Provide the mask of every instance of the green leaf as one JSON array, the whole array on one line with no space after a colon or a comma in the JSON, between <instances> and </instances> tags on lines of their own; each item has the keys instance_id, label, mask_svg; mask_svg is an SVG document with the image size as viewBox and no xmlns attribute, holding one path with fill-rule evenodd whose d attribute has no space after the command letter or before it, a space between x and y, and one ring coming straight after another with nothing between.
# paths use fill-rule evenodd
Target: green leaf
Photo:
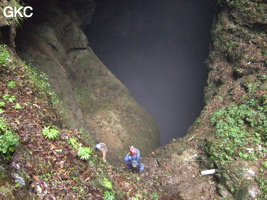
<instances>
[{"instance_id":1,"label":"green leaf","mask_svg":"<svg viewBox=\"0 0 267 200\"><path fill-rule=\"evenodd\" d=\"M78 156L79 156L81 160L88 160L91 156L92 151L90 147L80 147L78 150Z\"/></svg>"},{"instance_id":2,"label":"green leaf","mask_svg":"<svg viewBox=\"0 0 267 200\"><path fill-rule=\"evenodd\" d=\"M46 126L48 127L44 127L42 131L43 135L47 138L53 140L59 135L59 131L57 129L51 128L49 127L51 126Z\"/></svg>"},{"instance_id":3,"label":"green leaf","mask_svg":"<svg viewBox=\"0 0 267 200\"><path fill-rule=\"evenodd\" d=\"M17 82L15 81L12 81L8 82L7 86L11 88L14 88L17 84Z\"/></svg>"},{"instance_id":4,"label":"green leaf","mask_svg":"<svg viewBox=\"0 0 267 200\"><path fill-rule=\"evenodd\" d=\"M20 110L22 108L19 103L16 103L15 105L15 109L18 110Z\"/></svg>"}]
</instances>

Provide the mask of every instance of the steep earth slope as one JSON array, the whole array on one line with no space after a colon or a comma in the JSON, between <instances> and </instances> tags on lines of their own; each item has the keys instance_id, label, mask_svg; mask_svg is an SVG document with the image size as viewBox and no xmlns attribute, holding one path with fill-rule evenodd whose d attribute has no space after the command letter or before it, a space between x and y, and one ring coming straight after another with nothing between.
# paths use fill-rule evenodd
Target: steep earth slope
<instances>
[{"instance_id":1,"label":"steep earth slope","mask_svg":"<svg viewBox=\"0 0 267 200\"><path fill-rule=\"evenodd\" d=\"M32 5L35 9L35 15L25 23L22 29L18 30L16 40L18 53L21 58L35 67L40 71L47 74L54 90L58 94L59 98L62 102L65 118L69 125L85 130L94 136L95 140L104 142L109 146L112 157L121 161L129 145L134 144L140 148L145 156L159 145L159 134L158 129L152 117L140 106L136 102L132 97L128 90L101 62L93 52L89 45L86 37L81 29L86 23L90 22L90 16L93 12L95 4L91 1L72 2L70 1L56 1L46 2L40 1ZM83 12L84 19L87 15L87 20L85 23L80 16ZM108 160L114 163L114 159ZM42 9L45 7L50 9Z\"/></svg>"},{"instance_id":2,"label":"steep earth slope","mask_svg":"<svg viewBox=\"0 0 267 200\"><path fill-rule=\"evenodd\" d=\"M142 180L140 176L133 173L127 172L123 166L114 167L104 162L93 148L94 144L92 137L86 132L82 132L74 128L70 129L61 119L61 116L56 108L58 100L54 93L51 90L44 74L39 75L36 70L31 68L17 58L10 56L6 46L0 45L0 92L1 96L0 101L0 131L1 135L0 140L0 153L1 157L0 180L0 199L6 199L10 200L19 199L111 199L119 199L144 198L150 198L151 194L158 196L158 185L152 181Z\"/></svg>"}]
</instances>

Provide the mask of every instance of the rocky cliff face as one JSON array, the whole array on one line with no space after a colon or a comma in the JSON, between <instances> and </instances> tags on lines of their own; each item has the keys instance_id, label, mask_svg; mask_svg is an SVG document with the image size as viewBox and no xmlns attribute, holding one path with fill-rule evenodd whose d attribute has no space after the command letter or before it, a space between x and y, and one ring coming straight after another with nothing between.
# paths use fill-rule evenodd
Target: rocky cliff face
<instances>
[{"instance_id":1,"label":"rocky cliff face","mask_svg":"<svg viewBox=\"0 0 267 200\"><path fill-rule=\"evenodd\" d=\"M54 2L54 6L40 1L32 6L35 8L35 16L27 22L25 24L22 29L18 31L16 41L18 54L25 61L48 75L49 81L62 102L63 114L69 125L75 127L79 128L88 133L98 142L103 141L109 146L111 154L117 159L122 160L127 150L129 145L135 145L139 147L145 155L159 146L159 133L156 125L152 117L146 113L144 109L137 104L127 89L101 62L94 53L88 44L87 39L82 30L83 27L90 22L90 16L94 12L95 3L92 1L69 2L63 1ZM112 158L109 162L114 162ZM41 9L45 7L50 9Z\"/></svg>"},{"instance_id":2,"label":"rocky cliff face","mask_svg":"<svg viewBox=\"0 0 267 200\"><path fill-rule=\"evenodd\" d=\"M266 78L267 56L266 52L267 38L267 6L266 1L236 1L223 0L218 1L217 12L213 24L211 50L207 63L210 69L208 81L208 85L205 90L205 101L206 105L200 116L191 127L187 137L177 140L156 152L159 169L168 167L170 171L175 172L171 179L164 184L166 188L172 187L185 199L211 199L215 198L238 199L266 199L266 183L263 179L266 173L266 133L265 129L266 117ZM211 175L208 185L202 185L204 179L200 179L200 170L217 169L213 181ZM197 181L190 189L182 187L190 184ZM216 190L221 197L213 196ZM194 163L198 163L198 168L193 169ZM187 179L181 177L187 173ZM184 168L189 163L190 167ZM179 150L181 148L187 150Z\"/></svg>"}]
</instances>

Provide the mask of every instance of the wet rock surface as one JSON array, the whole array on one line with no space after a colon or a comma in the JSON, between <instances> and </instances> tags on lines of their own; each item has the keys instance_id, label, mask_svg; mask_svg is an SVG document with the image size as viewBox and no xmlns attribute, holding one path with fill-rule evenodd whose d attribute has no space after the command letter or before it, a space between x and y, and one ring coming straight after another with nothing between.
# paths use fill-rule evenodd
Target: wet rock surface
<instances>
[{"instance_id":1,"label":"wet rock surface","mask_svg":"<svg viewBox=\"0 0 267 200\"><path fill-rule=\"evenodd\" d=\"M41 72L45 72L48 76L54 90L58 95L65 113L64 117L69 124L81 129L84 129L92 135L96 141L105 142L109 147L111 154L118 159L123 159L124 154L128 149L129 144L134 143L142 150L144 156L159 146L159 132L154 120L142 107L138 105L131 95L128 90L102 63L97 57L89 46L85 35L79 26L83 26L79 20L79 14L80 10L73 9L70 16L66 14L56 5L49 10L49 15L42 12L26 24L24 29L19 31L17 38L18 47L17 50L21 58L35 67ZM71 9L71 3L64 5L63 10ZM85 4L89 4L93 1L86 1ZM136 138L142 138L142 140L136 140ZM109 161L116 163L116 161L111 160Z\"/></svg>"}]
</instances>

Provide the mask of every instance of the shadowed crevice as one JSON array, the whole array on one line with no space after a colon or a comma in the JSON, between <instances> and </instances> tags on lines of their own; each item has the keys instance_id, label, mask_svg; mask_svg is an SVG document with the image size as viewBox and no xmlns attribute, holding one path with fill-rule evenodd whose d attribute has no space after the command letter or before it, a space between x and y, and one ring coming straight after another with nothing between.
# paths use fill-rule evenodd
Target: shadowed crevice
<instances>
[{"instance_id":1,"label":"shadowed crevice","mask_svg":"<svg viewBox=\"0 0 267 200\"><path fill-rule=\"evenodd\" d=\"M91 25L86 31L90 45L101 60L128 88L137 101L154 117L159 127L161 136L161 145L165 145L173 138L181 137L185 135L189 127L198 116L203 107L203 90L206 83L207 75L207 68L204 62L208 55L210 39L210 30L214 12L215 2L204 0L195 1L191 0L184 0L154 1L150 0L144 1L139 0L135 1L99 1Z\"/></svg>"}]
</instances>

